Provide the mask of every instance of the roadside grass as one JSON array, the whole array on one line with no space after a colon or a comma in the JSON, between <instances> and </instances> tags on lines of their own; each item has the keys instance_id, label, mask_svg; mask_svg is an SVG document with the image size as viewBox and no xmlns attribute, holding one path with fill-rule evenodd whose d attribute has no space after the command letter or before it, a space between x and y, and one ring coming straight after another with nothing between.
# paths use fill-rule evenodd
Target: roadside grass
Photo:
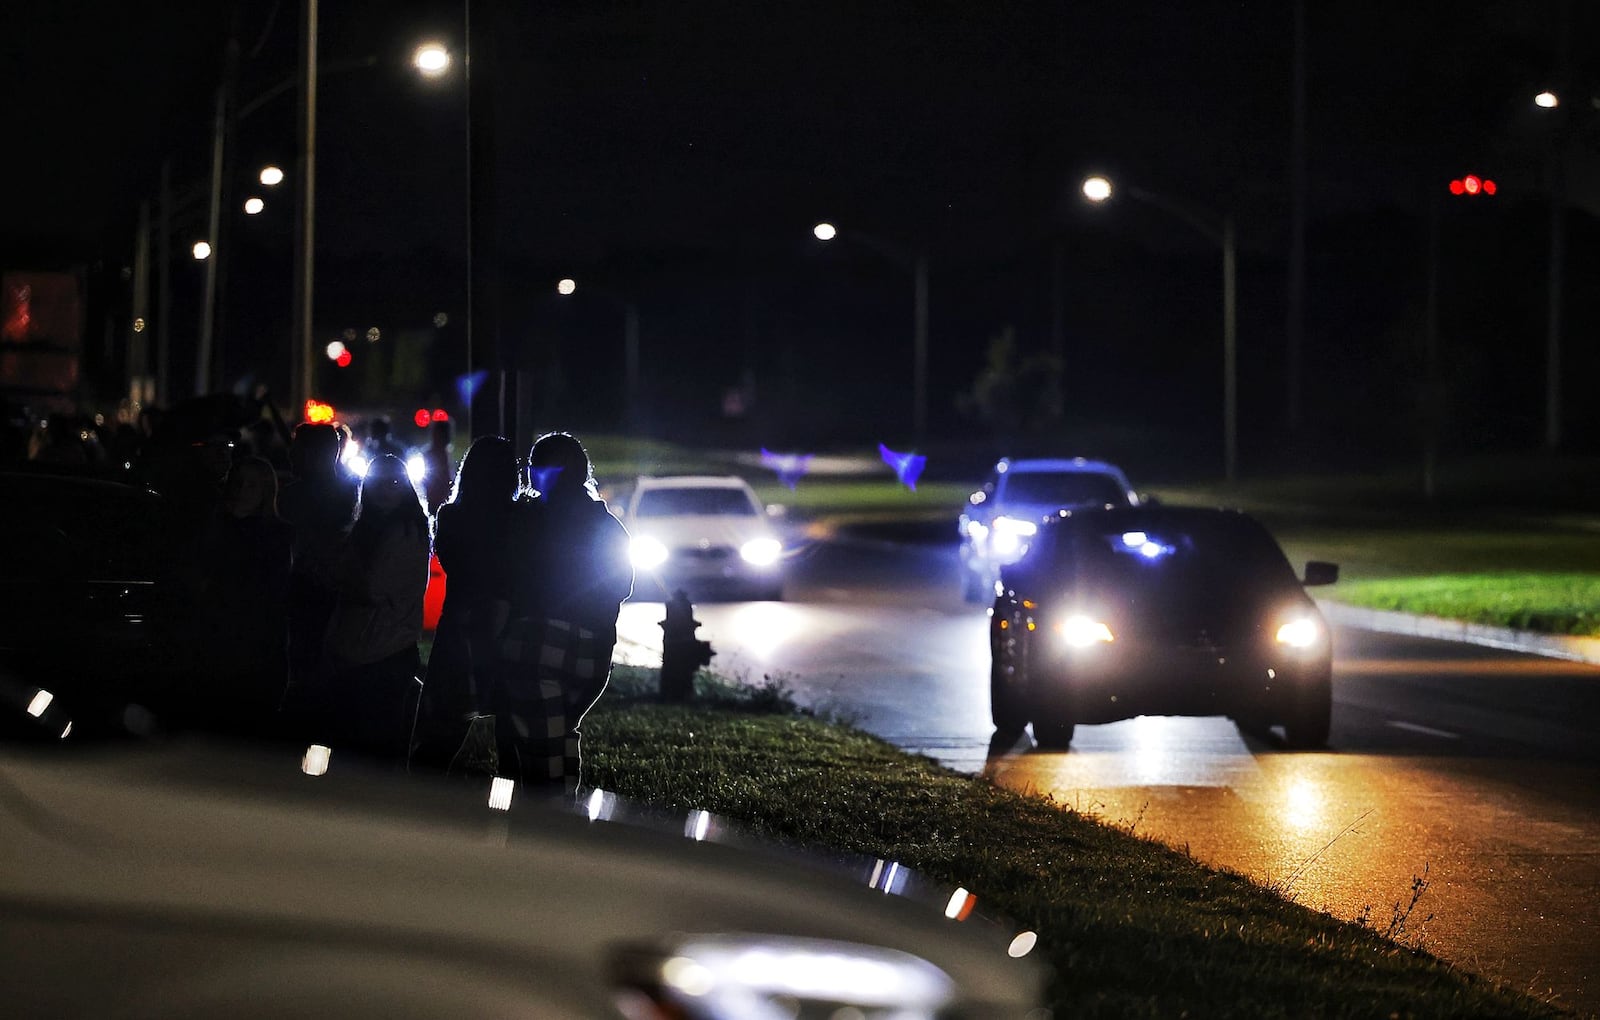
<instances>
[{"instance_id":1,"label":"roadside grass","mask_svg":"<svg viewBox=\"0 0 1600 1020\"><path fill-rule=\"evenodd\" d=\"M892 859L979 896L979 913L1040 933L1039 949L1053 972L1046 1003L1061 1017L1553 1017L1558 1011L1390 940L1371 929L1309 910L1238 875L1207 868L1175 850L1095 821L1045 798L1020 794L950 771L858 731L797 714L780 681L768 681L768 691L740 694L732 682L701 677L724 707L651 704L647 671L619 671L614 690L585 720L585 772L590 784L677 811L706 809L783 844Z\"/></svg>"},{"instance_id":2,"label":"roadside grass","mask_svg":"<svg viewBox=\"0 0 1600 1020\"><path fill-rule=\"evenodd\" d=\"M1340 601L1365 607L1431 615L1472 622L1555 634L1600 636L1600 573L1498 573L1452 574L1367 580L1341 584L1336 594Z\"/></svg>"}]
</instances>

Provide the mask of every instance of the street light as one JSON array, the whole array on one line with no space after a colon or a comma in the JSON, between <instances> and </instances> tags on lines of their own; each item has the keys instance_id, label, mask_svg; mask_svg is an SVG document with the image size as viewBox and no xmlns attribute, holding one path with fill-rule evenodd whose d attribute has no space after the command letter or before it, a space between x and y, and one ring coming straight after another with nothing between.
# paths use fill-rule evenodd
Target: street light
<instances>
[{"instance_id":1,"label":"street light","mask_svg":"<svg viewBox=\"0 0 1600 1020\"><path fill-rule=\"evenodd\" d=\"M425 78L436 78L442 76L448 71L452 63L451 55L443 45L437 42L428 42L421 45L415 50L412 60L413 65Z\"/></svg>"},{"instance_id":2,"label":"street light","mask_svg":"<svg viewBox=\"0 0 1600 1020\"><path fill-rule=\"evenodd\" d=\"M248 215L256 215L260 213L264 210L264 201L258 197L250 197L246 199L243 208L244 212Z\"/></svg>"},{"instance_id":3,"label":"street light","mask_svg":"<svg viewBox=\"0 0 1600 1020\"><path fill-rule=\"evenodd\" d=\"M1545 109L1553 109L1559 106L1559 98L1553 91L1546 90L1541 92L1534 97L1534 102L1536 106Z\"/></svg>"},{"instance_id":4,"label":"street light","mask_svg":"<svg viewBox=\"0 0 1600 1020\"><path fill-rule=\"evenodd\" d=\"M283 182L285 175L282 169L274 165L268 165L260 170L258 177L259 182L264 186L275 187Z\"/></svg>"},{"instance_id":5,"label":"street light","mask_svg":"<svg viewBox=\"0 0 1600 1020\"><path fill-rule=\"evenodd\" d=\"M193 258L197 261L203 261L209 258L212 253L212 246L205 240L195 242L192 248L192 252Z\"/></svg>"},{"instance_id":6,"label":"street light","mask_svg":"<svg viewBox=\"0 0 1600 1020\"><path fill-rule=\"evenodd\" d=\"M624 352L625 412L630 415L637 414L640 386L640 319L637 305L634 301L601 288L590 287L589 290L607 297L621 305L624 315ZM571 296L576 292L577 284L573 278L562 278L556 285L557 293L563 296Z\"/></svg>"},{"instance_id":7,"label":"street light","mask_svg":"<svg viewBox=\"0 0 1600 1020\"><path fill-rule=\"evenodd\" d=\"M1160 209L1182 220L1222 248L1223 316L1223 418L1225 479L1230 482L1236 481L1238 460L1236 312L1236 247L1234 223L1231 215L1216 216L1137 187L1124 188L1129 197ZM1083 181L1082 192L1089 201L1099 205L1110 199L1114 190L1110 180L1102 176L1090 176Z\"/></svg>"},{"instance_id":8,"label":"street light","mask_svg":"<svg viewBox=\"0 0 1600 1020\"><path fill-rule=\"evenodd\" d=\"M926 436L928 355L928 260L925 252L913 252L901 246L853 228L847 236L862 243L904 267L908 265L913 275L914 292L913 383L913 434L919 442ZM828 243L840 235L835 224L822 220L813 227L813 235L819 240Z\"/></svg>"}]
</instances>

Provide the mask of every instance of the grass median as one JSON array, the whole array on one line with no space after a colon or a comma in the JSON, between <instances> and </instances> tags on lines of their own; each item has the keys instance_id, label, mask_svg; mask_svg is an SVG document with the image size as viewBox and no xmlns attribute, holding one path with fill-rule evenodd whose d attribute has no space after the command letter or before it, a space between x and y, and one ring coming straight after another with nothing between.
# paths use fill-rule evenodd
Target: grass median
<instances>
[{"instance_id":1,"label":"grass median","mask_svg":"<svg viewBox=\"0 0 1600 1020\"><path fill-rule=\"evenodd\" d=\"M1600 637L1600 573L1524 573L1454 574L1346 582L1337 593L1340 602L1377 609L1415 613L1551 634Z\"/></svg>"},{"instance_id":2,"label":"grass median","mask_svg":"<svg viewBox=\"0 0 1600 1020\"><path fill-rule=\"evenodd\" d=\"M1374 927L1347 923L1305 908L1240 876L1206 867L1181 853L1093 820L1050 801L1001 789L900 751L872 736L799 713L780 687L743 689L713 682L701 688L712 704L667 707L649 701L640 671L618 670L617 693L604 699L585 723L585 779L629 797L678 810L707 809L782 843L893 859L979 896L979 910L1041 933L1039 951L1053 969L1048 1001L1058 1017L1545 1017L1561 1015L1538 1001L1495 986L1385 936L1404 927L1404 910Z\"/></svg>"}]
</instances>

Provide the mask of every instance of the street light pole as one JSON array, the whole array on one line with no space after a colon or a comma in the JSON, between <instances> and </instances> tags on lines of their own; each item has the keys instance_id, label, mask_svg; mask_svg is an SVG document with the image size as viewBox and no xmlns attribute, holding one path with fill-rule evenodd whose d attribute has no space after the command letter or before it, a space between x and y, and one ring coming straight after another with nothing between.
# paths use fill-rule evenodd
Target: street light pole
<instances>
[{"instance_id":1,"label":"street light pole","mask_svg":"<svg viewBox=\"0 0 1600 1020\"><path fill-rule=\"evenodd\" d=\"M301 146L298 161L299 187L297 191L296 246L297 271L294 280L293 303L294 312L292 345L298 371L291 387L295 394L295 407L302 407L312 395L313 337L313 308L315 233L316 123L318 32L318 0L303 0L301 44L302 100L300 111Z\"/></svg>"},{"instance_id":2,"label":"street light pole","mask_svg":"<svg viewBox=\"0 0 1600 1020\"><path fill-rule=\"evenodd\" d=\"M1236 254L1236 234L1231 213L1217 218L1158 194L1135 187L1125 189L1132 198L1162 210L1182 220L1213 242L1220 245L1222 254L1223 339L1223 453L1225 479L1231 483L1238 479ZM1084 180L1081 190L1086 199L1096 204L1110 200L1114 188L1106 177L1094 176Z\"/></svg>"},{"instance_id":3,"label":"street light pole","mask_svg":"<svg viewBox=\"0 0 1600 1020\"><path fill-rule=\"evenodd\" d=\"M1229 215L1222 220L1221 236L1223 265L1224 345L1223 371L1224 407L1224 460L1226 481L1231 483L1237 480L1238 468L1237 371L1236 304L1236 243L1233 217Z\"/></svg>"},{"instance_id":4,"label":"street light pole","mask_svg":"<svg viewBox=\"0 0 1600 1020\"><path fill-rule=\"evenodd\" d=\"M926 438L928 373L928 260L925 253L918 253L915 260L914 275L914 356L913 379L913 436L919 444Z\"/></svg>"},{"instance_id":5,"label":"street light pole","mask_svg":"<svg viewBox=\"0 0 1600 1020\"><path fill-rule=\"evenodd\" d=\"M923 251L912 253L900 246L862 231L850 230L850 236L902 266L910 265L913 276L913 427L914 441L921 442L926 438L928 374L929 282L928 256ZM840 234L832 223L820 222L813 229L813 234L819 241L830 242Z\"/></svg>"}]
</instances>

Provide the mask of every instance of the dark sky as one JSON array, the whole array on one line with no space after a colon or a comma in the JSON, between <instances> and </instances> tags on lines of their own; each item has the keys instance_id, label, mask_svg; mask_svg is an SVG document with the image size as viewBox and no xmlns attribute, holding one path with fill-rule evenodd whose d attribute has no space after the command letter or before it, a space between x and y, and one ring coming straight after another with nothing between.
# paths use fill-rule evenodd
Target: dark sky
<instances>
[{"instance_id":1,"label":"dark sky","mask_svg":"<svg viewBox=\"0 0 1600 1020\"><path fill-rule=\"evenodd\" d=\"M809 230L822 217L932 256L934 408L943 414L983 364L985 338L1013 324L1025 349L1045 343L1055 280L1064 280L1069 362L1094 376L1078 389L1113 409L1175 401L1174 422L1214 408L1189 377L1215 375L1216 246L1164 213L1126 201L1091 209L1076 188L1092 170L1239 222L1246 418L1277 391L1288 241L1292 4L1287 0L927 3L887 0L774 3L545 1L478 7L476 95L496 109L496 218L510 343L543 368L561 357L570 383L582 352L617 343L618 310L604 301L554 306L552 280L565 272L629 289L645 307L646 371L699 408L748 371L802 403L836 361L850 358L862 380L848 398L902 420L910 277L858 245L820 254ZM1566 176L1574 205L1600 214L1600 65L1600 5L1574 0L1307 0L1310 281L1308 371L1327 371L1326 405L1371 387L1360 371L1387 373L1402 401L1423 290L1426 210L1452 176L1493 175L1503 191L1494 209L1453 206L1444 226L1451 286L1471 293L1440 311L1485 352L1473 369L1486 387L1513 370L1526 376L1504 400L1521 414L1532 406L1538 365L1495 360L1541 344L1544 201L1551 124L1567 122ZM233 11L240 46L239 99L260 95L295 71L298 0L183 0L147 5L32 0L7 10L5 195L0 245L5 260L130 260L136 203L154 195L161 160L170 158L178 191L204 195L212 106ZM415 328L464 303L466 111L461 65L439 82L422 82L406 63L415 42L437 37L461 55L463 5L421 0L322 0L318 213L318 329ZM288 91L236 126L230 177L226 372L285 372L292 202L286 189L267 194L268 213L248 220L236 211L259 163L293 164L296 96ZM1570 52L1569 100L1555 117L1530 104L1538 88L1561 84L1562 50ZM1128 351L1161 352L1165 390L1150 387ZM176 232L200 236L199 201ZM1574 282L1590 248L1574 233ZM1052 277L1051 244L1066 245L1066 264ZM198 284L185 276L176 299L197 302Z\"/></svg>"},{"instance_id":2,"label":"dark sky","mask_svg":"<svg viewBox=\"0 0 1600 1020\"><path fill-rule=\"evenodd\" d=\"M1084 171L1098 167L1212 208L1236 208L1248 232L1266 239L1280 232L1285 203L1291 6L1283 0L1101 3L695 3L549 3L504 5L494 32L503 216L512 245L550 257L586 257L628 246L765 244L823 214L934 248L1011 247L1074 210L1070 188ZM161 155L175 153L181 176L204 176L210 97L228 24L227 3L131 5L70 1L13 5L8 36L25 44L6 63L8 176L16 174L7 235L114 243L129 220L128 199L151 188ZM1480 161L1526 172L1526 143L1537 140L1527 91L1554 76L1562 0L1503 0L1499 2L1310 4L1312 192L1320 211L1395 201L1420 186L1429 166ZM424 87L403 66L410 41L434 34L460 50L460 5L370 0L322 3L324 61L376 55L379 68L328 76L323 85L321 201L329 243L353 250L458 243L463 140L460 77ZM240 90L261 89L293 70L298 3L249 0L238 8L245 58ZM292 96L241 126L240 152L292 152ZM1597 19L1589 4L1571 4L1579 22L1569 31L1580 67L1593 60Z\"/></svg>"}]
</instances>

